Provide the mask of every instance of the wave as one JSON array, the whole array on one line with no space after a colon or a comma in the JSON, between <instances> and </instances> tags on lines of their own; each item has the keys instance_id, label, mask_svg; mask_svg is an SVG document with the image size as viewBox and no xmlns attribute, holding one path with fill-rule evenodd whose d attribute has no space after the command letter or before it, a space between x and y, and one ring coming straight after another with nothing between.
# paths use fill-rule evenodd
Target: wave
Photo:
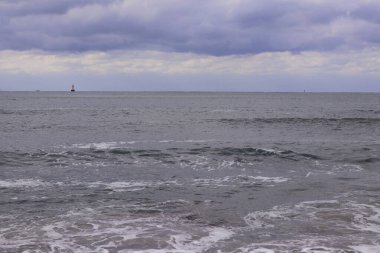
<instances>
[{"instance_id":1,"label":"wave","mask_svg":"<svg viewBox=\"0 0 380 253\"><path fill-rule=\"evenodd\" d=\"M358 109L354 111L356 111L362 113L367 113L380 114L380 110L370 109Z\"/></svg>"},{"instance_id":2,"label":"wave","mask_svg":"<svg viewBox=\"0 0 380 253\"><path fill-rule=\"evenodd\" d=\"M28 179L0 180L0 190L5 190L9 193L11 192L16 193L27 192L29 193L33 191L36 192L42 190L46 191L48 189L54 191L58 189L61 191L66 190L72 191L73 189L83 191L83 196L87 196L86 190L90 190L93 197L96 194L109 194L119 192L131 192L142 191L148 189L166 190L183 185L174 180L169 181L157 180L153 181L149 180L112 181L108 182L100 181L91 182L81 181L46 181L39 179L32 178ZM41 202L62 201L57 198L49 199L46 195L41 198L23 199L22 202ZM68 195L66 201L73 201L73 199ZM21 201L16 198L11 200L11 202Z\"/></svg>"},{"instance_id":3,"label":"wave","mask_svg":"<svg viewBox=\"0 0 380 253\"><path fill-rule=\"evenodd\" d=\"M337 200L321 200L319 201L308 201L302 202L293 206L276 206L267 211L256 211L251 213L244 217L244 219L248 225L255 229L286 226L291 221L297 227L297 221L307 222L324 223L332 226L325 226L328 227L334 227L334 230L340 230L347 229L349 230L356 229L360 231L369 231L380 234L380 206L376 205L361 204L352 201L346 202L341 202ZM306 233L312 233L315 231L304 228Z\"/></svg>"},{"instance_id":4,"label":"wave","mask_svg":"<svg viewBox=\"0 0 380 253\"><path fill-rule=\"evenodd\" d=\"M72 181L68 182L56 181L45 181L40 179L32 178L27 179L6 180L0 180L0 188L22 188L30 190L30 188L36 188L67 187L74 188L79 187L82 189L105 189L114 192L127 192L138 191L151 188L157 188L164 189L164 187L171 187L184 186L185 182L179 182L175 180L161 181L163 180L144 180L116 181L112 181L108 182L102 181L89 182L83 181ZM289 181L291 178L278 177L252 176L248 175L239 175L235 176L226 176L222 178L196 178L187 183L194 186L203 186L218 187L244 185L242 186L251 185L260 185L265 184L268 186L273 186L273 184L283 183Z\"/></svg>"},{"instance_id":5,"label":"wave","mask_svg":"<svg viewBox=\"0 0 380 253\"><path fill-rule=\"evenodd\" d=\"M239 175L235 176L227 176L223 178L200 178L194 179L194 185L199 186L217 187L232 186L238 186L242 185L244 186L253 185L258 185L267 184L267 186L273 186L273 184L283 183L289 181L290 179L289 178L281 177L274 177L254 176L242 175Z\"/></svg>"},{"instance_id":6,"label":"wave","mask_svg":"<svg viewBox=\"0 0 380 253\"><path fill-rule=\"evenodd\" d=\"M27 188L44 187L51 186L51 184L38 179L18 179L16 180L7 180L9 181L4 180L0 180L0 188Z\"/></svg>"},{"instance_id":7,"label":"wave","mask_svg":"<svg viewBox=\"0 0 380 253\"><path fill-rule=\"evenodd\" d=\"M281 118L223 118L216 121L224 124L237 125L242 125L244 126L258 124L280 124L295 125L300 124L313 125L317 124L326 125L334 125L341 124L345 125L345 124L349 125L356 124L380 124L380 118L371 117L349 118L321 118L317 117L313 118L288 117L287 117Z\"/></svg>"},{"instance_id":8,"label":"wave","mask_svg":"<svg viewBox=\"0 0 380 253\"><path fill-rule=\"evenodd\" d=\"M354 163L363 164L371 164L378 163L380 162L380 158L376 157L367 157L369 158L358 159L353 161Z\"/></svg>"},{"instance_id":9,"label":"wave","mask_svg":"<svg viewBox=\"0 0 380 253\"><path fill-rule=\"evenodd\" d=\"M0 227L0 251L9 252L17 252L21 250L28 252L67 252L75 251L86 252L168 252L256 252L329 252L333 253L354 252L377 252L378 248L380 207L376 204L364 204L334 200L307 201L292 205L280 205L267 210L251 212L244 217L246 224L236 226L210 225L193 202L180 199L172 199L166 201L141 204L103 205L99 207L73 208L60 214L40 219L26 220L5 218L1 221L7 221L6 226ZM175 209L179 212L165 212Z\"/></svg>"},{"instance_id":10,"label":"wave","mask_svg":"<svg viewBox=\"0 0 380 253\"><path fill-rule=\"evenodd\" d=\"M54 151L38 150L33 152L15 151L6 151L0 152L0 165L3 166L17 167L39 165L58 167L74 165L99 166L124 163L129 164L135 164L141 162L146 163L153 162L151 163L177 164L181 166L186 164L191 165L196 162L200 165L211 165L216 162L221 163L225 166L237 164L266 159L284 159L292 161L307 160L323 160L320 156L313 154L291 151L293 150L280 150L249 147L206 147L184 149L180 148L150 149L138 149L130 147L120 147L120 143L101 143L97 145L89 144L83 145L67 150Z\"/></svg>"},{"instance_id":11,"label":"wave","mask_svg":"<svg viewBox=\"0 0 380 253\"><path fill-rule=\"evenodd\" d=\"M270 233L275 230L279 240L252 244L246 247L241 248L242 252L261 252L260 249L264 252L304 252L349 252L353 249L361 250L370 249L378 249L377 240L380 234L380 206L376 204L364 204L351 201L327 200L322 200L318 201L309 201L301 202L292 206L283 205L274 207L268 210L258 211L250 213L244 217L246 224L251 228L258 233ZM344 250L341 246L339 249L334 247L336 241L341 243L341 245L346 245ZM302 234L302 238L293 238L292 234Z\"/></svg>"},{"instance_id":12,"label":"wave","mask_svg":"<svg viewBox=\"0 0 380 253\"><path fill-rule=\"evenodd\" d=\"M0 251L15 252L21 249L26 252L38 252L42 251L53 252L124 252L152 252L163 253L180 252L184 253L191 252L216 252L219 244L232 237L234 233L231 229L214 226L201 226L188 219L173 215L167 215L160 212L151 212L144 216L137 215L131 206L124 207L121 213L118 206L110 206L97 209L87 208L77 211L70 211L64 214L52 217L46 220L40 219L20 225L0 228ZM115 215L115 209L120 212Z\"/></svg>"},{"instance_id":13,"label":"wave","mask_svg":"<svg viewBox=\"0 0 380 253\"><path fill-rule=\"evenodd\" d=\"M149 188L156 188L164 186L173 186L180 185L175 181L117 181L115 182L98 182L86 183L87 186L91 188L103 187L103 188L111 190L115 192L133 191L137 191Z\"/></svg>"},{"instance_id":14,"label":"wave","mask_svg":"<svg viewBox=\"0 0 380 253\"><path fill-rule=\"evenodd\" d=\"M6 115L14 115L23 116L34 115L52 113L66 111L70 112L70 111L74 110L70 108L57 108L39 109L28 109L24 108L26 109L0 109L0 116L1 114Z\"/></svg>"},{"instance_id":15,"label":"wave","mask_svg":"<svg viewBox=\"0 0 380 253\"><path fill-rule=\"evenodd\" d=\"M296 161L301 159L305 159L322 160L320 156L312 154L297 152L290 150L279 150L262 148L246 147L223 147L219 148L205 147L200 148L193 148L181 153L186 154L206 154L215 155L223 157L230 157L243 158L241 159L252 157L260 158L270 157L274 157L282 159L294 160Z\"/></svg>"}]
</instances>

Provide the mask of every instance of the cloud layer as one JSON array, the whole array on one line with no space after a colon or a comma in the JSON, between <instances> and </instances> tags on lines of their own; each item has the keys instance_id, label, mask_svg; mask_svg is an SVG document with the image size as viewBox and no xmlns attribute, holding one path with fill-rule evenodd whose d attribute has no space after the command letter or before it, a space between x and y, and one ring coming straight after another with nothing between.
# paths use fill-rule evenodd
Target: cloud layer
<instances>
[{"instance_id":1,"label":"cloud layer","mask_svg":"<svg viewBox=\"0 0 380 253\"><path fill-rule=\"evenodd\" d=\"M333 0L260 0L256 1L244 0L195 0L191 1L185 0L63 0L59 1L41 0L10 0L0 2L0 50L36 50L63 52L111 51L115 50L138 51L142 50L186 53L217 56L256 54L272 52L323 52L349 50L362 50L366 48L378 47L380 43L380 1L374 0Z\"/></svg>"},{"instance_id":2,"label":"cloud layer","mask_svg":"<svg viewBox=\"0 0 380 253\"><path fill-rule=\"evenodd\" d=\"M202 55L191 53L171 53L155 51L119 51L72 53L48 53L44 51L0 51L0 73L23 74L39 75L59 73L85 73L91 75L133 74L140 73L155 73L171 75L176 74L214 74L263 75L305 75L328 74L355 75L378 75L380 71L380 48L374 48L356 51L330 53L313 51L294 54L287 52L269 52L240 56L241 55L219 56Z\"/></svg>"}]
</instances>

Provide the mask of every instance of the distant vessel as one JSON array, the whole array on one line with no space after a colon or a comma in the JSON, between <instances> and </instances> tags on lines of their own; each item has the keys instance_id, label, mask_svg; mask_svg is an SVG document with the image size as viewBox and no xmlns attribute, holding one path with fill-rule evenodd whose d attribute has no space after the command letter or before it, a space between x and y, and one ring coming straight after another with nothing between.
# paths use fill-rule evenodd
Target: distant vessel
<instances>
[{"instance_id":1,"label":"distant vessel","mask_svg":"<svg viewBox=\"0 0 380 253\"><path fill-rule=\"evenodd\" d=\"M73 84L70 91L72 92L75 92L75 88Z\"/></svg>"}]
</instances>

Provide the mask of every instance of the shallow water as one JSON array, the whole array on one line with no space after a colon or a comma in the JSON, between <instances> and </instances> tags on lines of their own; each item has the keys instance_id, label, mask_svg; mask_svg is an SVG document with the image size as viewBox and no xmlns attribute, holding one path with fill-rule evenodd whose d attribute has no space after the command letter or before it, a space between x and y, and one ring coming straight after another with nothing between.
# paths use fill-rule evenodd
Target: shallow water
<instances>
[{"instance_id":1,"label":"shallow water","mask_svg":"<svg viewBox=\"0 0 380 253\"><path fill-rule=\"evenodd\" d=\"M273 252L380 252L380 94L327 93L193 93L11 92L0 92L0 252Z\"/></svg>"}]
</instances>

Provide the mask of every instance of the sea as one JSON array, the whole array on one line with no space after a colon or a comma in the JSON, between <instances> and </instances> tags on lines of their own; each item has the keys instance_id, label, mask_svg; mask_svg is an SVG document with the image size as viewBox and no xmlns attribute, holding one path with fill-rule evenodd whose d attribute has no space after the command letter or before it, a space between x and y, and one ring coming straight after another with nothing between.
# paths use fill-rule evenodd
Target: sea
<instances>
[{"instance_id":1,"label":"sea","mask_svg":"<svg viewBox=\"0 0 380 253\"><path fill-rule=\"evenodd\" d=\"M290 252L315 253L380 253L380 93L265 93L189 92L42 92L0 92L0 253L87 252L113 253L118 252L180 253L212 252L219 253L286 253Z\"/></svg>"}]
</instances>

